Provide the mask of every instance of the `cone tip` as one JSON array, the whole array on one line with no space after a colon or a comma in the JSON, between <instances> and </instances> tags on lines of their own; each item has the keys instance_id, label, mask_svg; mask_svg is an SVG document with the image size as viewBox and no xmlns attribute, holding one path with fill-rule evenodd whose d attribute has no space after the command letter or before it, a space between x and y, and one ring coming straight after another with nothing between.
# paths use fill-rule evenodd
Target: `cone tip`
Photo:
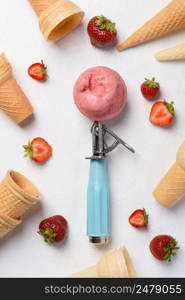
<instances>
[{"instance_id":1,"label":"cone tip","mask_svg":"<svg viewBox=\"0 0 185 300\"><path fill-rule=\"evenodd\" d=\"M126 46L124 42L122 43L117 46L117 50L120 52L127 49L128 48L130 48Z\"/></svg>"},{"instance_id":2,"label":"cone tip","mask_svg":"<svg viewBox=\"0 0 185 300\"><path fill-rule=\"evenodd\" d=\"M156 60L161 61L163 60L160 54L160 52L159 52L154 55L154 56Z\"/></svg>"}]
</instances>

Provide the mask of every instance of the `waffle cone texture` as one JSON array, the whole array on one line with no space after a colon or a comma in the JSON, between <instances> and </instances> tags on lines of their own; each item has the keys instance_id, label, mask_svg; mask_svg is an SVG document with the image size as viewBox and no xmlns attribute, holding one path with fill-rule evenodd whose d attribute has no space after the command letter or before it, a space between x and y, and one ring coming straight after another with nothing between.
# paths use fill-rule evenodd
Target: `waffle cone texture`
<instances>
[{"instance_id":1,"label":"waffle cone texture","mask_svg":"<svg viewBox=\"0 0 185 300\"><path fill-rule=\"evenodd\" d=\"M36 187L23 175L13 170L9 170L0 185L0 238L4 237L4 236L22 222L22 215L27 211L35 204L40 201L40 193Z\"/></svg>"},{"instance_id":2,"label":"waffle cone texture","mask_svg":"<svg viewBox=\"0 0 185 300\"><path fill-rule=\"evenodd\" d=\"M33 112L33 108L30 103L26 96L16 81L12 73L12 69L10 64L6 57L2 52L0 55L0 109L4 111L14 122L18 124L28 118Z\"/></svg>"},{"instance_id":3,"label":"waffle cone texture","mask_svg":"<svg viewBox=\"0 0 185 300\"><path fill-rule=\"evenodd\" d=\"M42 32L44 36L47 41L56 41L62 38L68 34L76 28L82 21L84 13L76 4L71 1L67 0L28 0L39 18L39 25Z\"/></svg>"},{"instance_id":4,"label":"waffle cone texture","mask_svg":"<svg viewBox=\"0 0 185 300\"><path fill-rule=\"evenodd\" d=\"M176 204L184 195L185 197L185 143L183 143L180 147L177 153L177 156L176 161L162 179L156 188L154 189L153 194L156 200L161 204L166 207L170 208Z\"/></svg>"},{"instance_id":5,"label":"waffle cone texture","mask_svg":"<svg viewBox=\"0 0 185 300\"><path fill-rule=\"evenodd\" d=\"M156 54L155 57L158 61L170 61L185 60L185 43L178 45L161 51Z\"/></svg>"},{"instance_id":6,"label":"waffle cone texture","mask_svg":"<svg viewBox=\"0 0 185 300\"><path fill-rule=\"evenodd\" d=\"M71 277L76 278L129 278L133 277L132 278L136 276L134 267L132 261L128 252L126 248L124 247L120 247L122 248L116 248L104 254L97 264L86 269L78 273L71 275Z\"/></svg>"},{"instance_id":7,"label":"waffle cone texture","mask_svg":"<svg viewBox=\"0 0 185 300\"><path fill-rule=\"evenodd\" d=\"M121 51L144 43L149 41L154 40L169 34L180 30L185 29L185 0L173 0L163 9L134 33L125 41L121 44L118 46L118 50Z\"/></svg>"}]
</instances>

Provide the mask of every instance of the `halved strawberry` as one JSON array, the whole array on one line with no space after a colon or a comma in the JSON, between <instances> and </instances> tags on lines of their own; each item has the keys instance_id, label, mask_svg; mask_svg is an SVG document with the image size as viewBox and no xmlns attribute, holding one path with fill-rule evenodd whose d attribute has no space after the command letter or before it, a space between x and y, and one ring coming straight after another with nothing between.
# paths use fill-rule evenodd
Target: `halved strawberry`
<instances>
[{"instance_id":1,"label":"halved strawberry","mask_svg":"<svg viewBox=\"0 0 185 300\"><path fill-rule=\"evenodd\" d=\"M147 214L145 209L139 209L135 210L130 216L129 219L129 223L133 226L138 228L147 227L148 223L148 214Z\"/></svg>"},{"instance_id":2,"label":"halved strawberry","mask_svg":"<svg viewBox=\"0 0 185 300\"><path fill-rule=\"evenodd\" d=\"M162 101L158 101L160 102L156 102L152 107L149 119L152 124L159 126L166 126L170 125L173 121L175 116L174 103L175 102L168 103L170 102Z\"/></svg>"},{"instance_id":3,"label":"halved strawberry","mask_svg":"<svg viewBox=\"0 0 185 300\"><path fill-rule=\"evenodd\" d=\"M42 60L41 63L35 63L31 65L28 69L28 72L29 76L38 81L44 81L46 79L47 75L47 67L43 62Z\"/></svg>"},{"instance_id":4,"label":"halved strawberry","mask_svg":"<svg viewBox=\"0 0 185 300\"><path fill-rule=\"evenodd\" d=\"M28 157L35 161L39 163L42 163L49 159L50 156L51 158L52 152L52 147L42 138L38 137L34 139L26 145L23 145L25 155L23 156Z\"/></svg>"}]
</instances>

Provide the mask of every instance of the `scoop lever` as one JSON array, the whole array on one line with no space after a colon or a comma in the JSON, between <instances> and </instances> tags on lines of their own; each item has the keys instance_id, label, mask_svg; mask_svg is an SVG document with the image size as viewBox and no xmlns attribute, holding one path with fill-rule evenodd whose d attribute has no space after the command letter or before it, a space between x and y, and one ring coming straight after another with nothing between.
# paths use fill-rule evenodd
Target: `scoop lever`
<instances>
[{"instance_id":1,"label":"scoop lever","mask_svg":"<svg viewBox=\"0 0 185 300\"><path fill-rule=\"evenodd\" d=\"M103 123L95 121L92 126L91 130L92 136L92 144L93 156L87 158L90 159L104 159L107 153L108 153L114 150L118 145L122 145L123 146L133 153L135 153L135 150L128 144L118 136L111 130L106 127ZM106 141L106 135L109 135L114 138L115 141L109 146L108 145Z\"/></svg>"}]
</instances>

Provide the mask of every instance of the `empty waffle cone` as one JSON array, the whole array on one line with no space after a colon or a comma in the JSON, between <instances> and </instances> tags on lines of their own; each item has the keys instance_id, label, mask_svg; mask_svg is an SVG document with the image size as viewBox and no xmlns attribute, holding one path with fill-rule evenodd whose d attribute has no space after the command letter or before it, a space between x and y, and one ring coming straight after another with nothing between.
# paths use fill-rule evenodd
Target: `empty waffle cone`
<instances>
[{"instance_id":1,"label":"empty waffle cone","mask_svg":"<svg viewBox=\"0 0 185 300\"><path fill-rule=\"evenodd\" d=\"M172 2L163 9L132 35L125 41L116 48L120 51L130 48L161 37L174 32L178 31L182 29L185 29L185 0L173 0Z\"/></svg>"},{"instance_id":2,"label":"empty waffle cone","mask_svg":"<svg viewBox=\"0 0 185 300\"><path fill-rule=\"evenodd\" d=\"M178 45L161 51L156 54L155 57L158 61L169 61L184 60L185 58L185 43Z\"/></svg>"},{"instance_id":3,"label":"empty waffle cone","mask_svg":"<svg viewBox=\"0 0 185 300\"><path fill-rule=\"evenodd\" d=\"M14 219L2 214L1 213L0 211L0 239L2 238L11 231L18 225L21 223L21 219Z\"/></svg>"},{"instance_id":4,"label":"empty waffle cone","mask_svg":"<svg viewBox=\"0 0 185 300\"><path fill-rule=\"evenodd\" d=\"M67 0L29 0L32 6L39 18L39 22L40 28L46 40L51 41L56 41L62 38L76 28L82 21L84 13L76 4L71 1Z\"/></svg>"},{"instance_id":5,"label":"empty waffle cone","mask_svg":"<svg viewBox=\"0 0 185 300\"><path fill-rule=\"evenodd\" d=\"M4 111L14 122L19 123L21 122L30 116L33 112L33 108L22 90L14 78L12 73L12 69L11 66L6 57L2 52L0 55L0 109Z\"/></svg>"},{"instance_id":6,"label":"empty waffle cone","mask_svg":"<svg viewBox=\"0 0 185 300\"><path fill-rule=\"evenodd\" d=\"M4 215L14 219L18 219L29 209L40 200L40 193L38 190L26 177L19 173L12 170L9 170L0 185L0 213Z\"/></svg>"},{"instance_id":7,"label":"empty waffle cone","mask_svg":"<svg viewBox=\"0 0 185 300\"><path fill-rule=\"evenodd\" d=\"M124 247L120 247L122 248L117 248L110 251L103 255L99 262L95 265L84 270L78 273L72 275L71 277L82 278L127 278L136 277L135 272L133 264L129 254L126 248Z\"/></svg>"},{"instance_id":8,"label":"empty waffle cone","mask_svg":"<svg viewBox=\"0 0 185 300\"><path fill-rule=\"evenodd\" d=\"M153 192L153 194L156 200L164 206L169 208L175 205L185 194L185 143L183 143L180 147L177 153L177 157L175 162L167 173Z\"/></svg>"}]
</instances>

